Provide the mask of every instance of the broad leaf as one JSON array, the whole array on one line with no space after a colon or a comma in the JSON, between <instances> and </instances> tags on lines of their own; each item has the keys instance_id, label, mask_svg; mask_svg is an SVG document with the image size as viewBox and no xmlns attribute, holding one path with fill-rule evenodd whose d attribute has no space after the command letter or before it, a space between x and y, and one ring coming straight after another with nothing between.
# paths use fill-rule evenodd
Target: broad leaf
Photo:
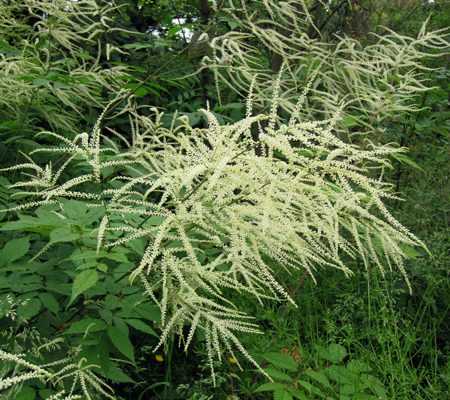
<instances>
[{"instance_id":1,"label":"broad leaf","mask_svg":"<svg viewBox=\"0 0 450 400\"><path fill-rule=\"evenodd\" d=\"M80 238L80 234L72 232L69 225L68 227L63 227L55 229L50 233L50 241L53 243L68 242L72 242L79 239Z\"/></svg>"},{"instance_id":2,"label":"broad leaf","mask_svg":"<svg viewBox=\"0 0 450 400\"><path fill-rule=\"evenodd\" d=\"M264 369L264 371L272 378L277 381L282 381L291 382L292 380L292 378L290 376L283 372L277 369L272 367L269 367Z\"/></svg>"},{"instance_id":3,"label":"broad leaf","mask_svg":"<svg viewBox=\"0 0 450 400\"><path fill-rule=\"evenodd\" d=\"M19 305L17 309L17 314L21 319L28 320L37 315L40 311L42 307L42 305L41 301L37 298L33 298Z\"/></svg>"},{"instance_id":4,"label":"broad leaf","mask_svg":"<svg viewBox=\"0 0 450 400\"><path fill-rule=\"evenodd\" d=\"M293 400L291 393L286 390L276 390L274 393L274 400Z\"/></svg>"},{"instance_id":5,"label":"broad leaf","mask_svg":"<svg viewBox=\"0 0 450 400\"><path fill-rule=\"evenodd\" d=\"M71 325L63 334L84 334L87 332L96 332L101 331L106 329L106 324L102 320L93 318L87 318L80 320L73 323Z\"/></svg>"},{"instance_id":6,"label":"broad leaf","mask_svg":"<svg viewBox=\"0 0 450 400\"><path fill-rule=\"evenodd\" d=\"M115 326L110 326L107 330L108 336L113 344L120 352L134 363L135 362L134 357L134 349L132 344L129 338L124 331L119 328Z\"/></svg>"},{"instance_id":7,"label":"broad leaf","mask_svg":"<svg viewBox=\"0 0 450 400\"><path fill-rule=\"evenodd\" d=\"M306 373L305 374L310 377L310 378L323 385L324 387L331 388L331 385L327 376L322 372L321 371L308 370L304 372Z\"/></svg>"},{"instance_id":8,"label":"broad leaf","mask_svg":"<svg viewBox=\"0 0 450 400\"><path fill-rule=\"evenodd\" d=\"M98 275L97 270L91 269L89 270L85 270L76 276L72 288L72 293L71 298L69 302L69 305L81 294L96 284L98 280Z\"/></svg>"},{"instance_id":9,"label":"broad leaf","mask_svg":"<svg viewBox=\"0 0 450 400\"><path fill-rule=\"evenodd\" d=\"M11 263L17 260L26 255L29 249L30 245L28 236L23 238L15 239L8 241L4 247L0 251L0 265L6 265Z\"/></svg>"},{"instance_id":10,"label":"broad leaf","mask_svg":"<svg viewBox=\"0 0 450 400\"><path fill-rule=\"evenodd\" d=\"M160 336L148 325L144 322L138 319L128 319L124 321L132 327L142 332L152 335L156 337Z\"/></svg>"},{"instance_id":11,"label":"broad leaf","mask_svg":"<svg viewBox=\"0 0 450 400\"><path fill-rule=\"evenodd\" d=\"M260 392L273 391L280 390L284 390L285 386L283 384L279 383L271 382L272 383L267 383L263 384L260 386L255 390L254 391L255 393Z\"/></svg>"},{"instance_id":12,"label":"broad leaf","mask_svg":"<svg viewBox=\"0 0 450 400\"><path fill-rule=\"evenodd\" d=\"M58 313L59 309L59 304L55 297L50 293L46 292L38 294L41 301L45 308L46 308L54 314L56 315Z\"/></svg>"},{"instance_id":13,"label":"broad leaf","mask_svg":"<svg viewBox=\"0 0 450 400\"><path fill-rule=\"evenodd\" d=\"M290 371L296 371L297 369L297 364L296 362L290 355L281 353L269 352L270 353L265 353L261 356L273 365L287 370Z\"/></svg>"},{"instance_id":14,"label":"broad leaf","mask_svg":"<svg viewBox=\"0 0 450 400\"><path fill-rule=\"evenodd\" d=\"M334 344L330 344L327 348L320 347L318 352L320 357L321 358L331 362L332 363L337 364L343 361L347 354L347 352L345 348L339 344L333 343Z\"/></svg>"}]
</instances>

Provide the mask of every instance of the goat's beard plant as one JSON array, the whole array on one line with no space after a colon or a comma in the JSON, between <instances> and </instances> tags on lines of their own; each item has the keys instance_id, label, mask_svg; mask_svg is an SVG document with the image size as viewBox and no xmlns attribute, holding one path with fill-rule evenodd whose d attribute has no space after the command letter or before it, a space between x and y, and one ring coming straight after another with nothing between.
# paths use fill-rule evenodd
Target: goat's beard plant
<instances>
[{"instance_id":1,"label":"goat's beard plant","mask_svg":"<svg viewBox=\"0 0 450 400\"><path fill-rule=\"evenodd\" d=\"M162 331L158 348L176 333L181 345L188 348L197 330L203 330L210 365L213 373L213 358L221 359L223 350L237 351L259 368L238 339L240 333L260 333L252 318L233 304L232 290L254 297L262 304L266 299L295 303L281 283L284 276L306 273L313 279L317 267L337 268L347 276L352 273L346 261L359 257L367 268L376 264L381 272L398 268L408 282L404 267L405 248L423 244L390 214L383 201L397 198L390 192L391 186L382 180L384 170L390 167L388 157L403 150L390 145L366 144L364 150L339 140L333 130L339 116L323 121L302 121L299 117L304 95L299 101L288 122L282 124L277 117L278 85L270 114L252 116L252 95L247 103L247 116L239 122L221 126L211 112L203 110L208 122L208 128L192 128L184 118L175 119L170 129L163 126L160 113L152 109L153 117L145 116L128 106L132 142L118 134L108 137L102 134L107 107L90 134L82 133L70 141L57 133L43 132L48 139L62 144L34 150L58 155L61 166L55 171L51 163L42 168L29 157L27 162L8 169L24 170L25 180L13 185L23 203L14 209L19 211L50 203L61 207L60 213L64 213L62 199L75 198L106 210L97 232L98 248L130 245L133 240L145 240L147 248L130 276L130 283L142 286L143 292L159 305L162 317ZM258 143L252 139L252 130L259 131Z\"/></svg>"},{"instance_id":2,"label":"goat's beard plant","mask_svg":"<svg viewBox=\"0 0 450 400\"><path fill-rule=\"evenodd\" d=\"M217 91L220 99L220 88L225 86L245 97L256 73L259 77L255 86L255 107L267 110L273 91L274 81L280 66L284 63L280 107L292 113L302 87L310 85L306 106L299 111L307 119L330 119L340 108L342 116L335 127L342 137L358 142L362 135L370 136L373 141L378 140L390 122L400 120L409 114L419 111L417 97L431 89L427 85L427 75L432 69L425 65L425 60L444 55L449 50L448 29L429 31L427 20L415 37L405 36L385 28L382 35L372 34L364 41L344 36L334 35L331 42L322 41L321 32L315 25L308 6L309 2L302 0L279 1L275 0L231 0L224 2L226 9L236 28L211 40L211 54L203 59L204 67L212 70L216 78ZM328 2L316 2L315 7L323 7L323 13L329 20L333 15Z\"/></svg>"}]
</instances>

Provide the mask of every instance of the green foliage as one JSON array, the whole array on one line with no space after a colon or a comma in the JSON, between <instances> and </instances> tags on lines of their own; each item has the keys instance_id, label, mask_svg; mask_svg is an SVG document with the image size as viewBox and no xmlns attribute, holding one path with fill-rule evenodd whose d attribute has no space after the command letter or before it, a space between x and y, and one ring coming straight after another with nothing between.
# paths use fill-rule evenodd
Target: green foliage
<instances>
[{"instance_id":1,"label":"green foliage","mask_svg":"<svg viewBox=\"0 0 450 400\"><path fill-rule=\"evenodd\" d=\"M125 277L134 256L132 249L115 249L109 252L96 252L96 238L91 236L92 230L101 221L101 213L95 209L89 209L81 202L70 200L65 202L63 210L49 206L40 207L34 216L23 215L16 221L5 221L0 228L10 236L16 232L28 233L29 236L9 239L1 250L0 285L1 322L2 332L0 344L8 349L36 349L46 344L46 338L55 337L61 339L57 352L40 354L39 361L44 364L50 362L53 357L66 354L74 348L79 350L70 362L77 364L84 359L100 368L95 372L117 383L131 380L112 357L133 359L134 346L130 341L130 336L142 337L142 333L156 335L151 324L160 319L157 310L134 289L129 288ZM38 332L25 333L28 325L38 327ZM24 333L15 338L14 333L24 329ZM140 340L152 342L150 338ZM71 388L65 386L67 393Z\"/></svg>"},{"instance_id":2,"label":"green foliage","mask_svg":"<svg viewBox=\"0 0 450 400\"><path fill-rule=\"evenodd\" d=\"M372 369L363 362L356 360L352 360L346 363L343 362L347 354L345 348L337 344L331 344L327 347L318 348L318 354L320 361L320 365L325 365L318 369L309 369L297 371L299 365L289 354L277 353L262 354L269 363L269 367L264 369L275 382L262 384L253 392L257 393L268 391L273 393L273 400L284 399L288 400L297 399L301 400L310 399L330 399L348 400L365 399L369 400L382 399L387 399L386 392L381 382L371 374Z\"/></svg>"}]
</instances>

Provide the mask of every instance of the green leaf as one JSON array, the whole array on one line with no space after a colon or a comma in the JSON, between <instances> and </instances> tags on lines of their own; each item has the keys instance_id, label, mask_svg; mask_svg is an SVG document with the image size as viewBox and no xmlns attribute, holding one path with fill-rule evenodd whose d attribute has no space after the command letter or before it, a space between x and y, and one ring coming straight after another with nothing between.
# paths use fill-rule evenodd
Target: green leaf
<instances>
[{"instance_id":1,"label":"green leaf","mask_svg":"<svg viewBox=\"0 0 450 400\"><path fill-rule=\"evenodd\" d=\"M272 383L267 383L263 384L256 389L255 388L254 393L270 391L283 390L284 390L285 387L286 386L280 383L270 382Z\"/></svg>"},{"instance_id":2,"label":"green leaf","mask_svg":"<svg viewBox=\"0 0 450 400\"><path fill-rule=\"evenodd\" d=\"M335 364L342 362L345 357L346 357L347 353L346 349L342 346L334 343L325 348L321 347L319 347L318 356L323 359L331 362Z\"/></svg>"},{"instance_id":3,"label":"green leaf","mask_svg":"<svg viewBox=\"0 0 450 400\"><path fill-rule=\"evenodd\" d=\"M99 319L90 318L86 318L75 322L71 324L70 328L65 331L64 334L84 334L87 332L98 332L106 329L106 325L105 322Z\"/></svg>"},{"instance_id":4,"label":"green leaf","mask_svg":"<svg viewBox=\"0 0 450 400\"><path fill-rule=\"evenodd\" d=\"M134 380L122 371L117 365L113 364L106 368L108 369L102 371L102 373L106 378L110 379L115 382L122 383L132 383L135 381Z\"/></svg>"},{"instance_id":5,"label":"green leaf","mask_svg":"<svg viewBox=\"0 0 450 400\"><path fill-rule=\"evenodd\" d=\"M129 336L129 328L125 321L122 318L115 316L113 318L114 325L120 330L127 336Z\"/></svg>"},{"instance_id":6,"label":"green leaf","mask_svg":"<svg viewBox=\"0 0 450 400\"><path fill-rule=\"evenodd\" d=\"M58 313L59 309L59 304L58 302L52 294L47 292L46 292L38 294L41 301L45 308L46 308L54 314L56 315Z\"/></svg>"},{"instance_id":7,"label":"green leaf","mask_svg":"<svg viewBox=\"0 0 450 400\"><path fill-rule=\"evenodd\" d=\"M355 380L355 376L359 376L348 370L345 367L336 365L332 365L332 366L326 369L325 372L329 378L330 379L339 384L344 384L353 382Z\"/></svg>"},{"instance_id":8,"label":"green leaf","mask_svg":"<svg viewBox=\"0 0 450 400\"><path fill-rule=\"evenodd\" d=\"M131 240L127 242L127 245L135 252L139 255L144 253L146 244L144 239L140 238L139 239Z\"/></svg>"},{"instance_id":9,"label":"green leaf","mask_svg":"<svg viewBox=\"0 0 450 400\"><path fill-rule=\"evenodd\" d=\"M28 237L23 237L25 238L14 239L7 242L5 246L1 249L0 254L0 265L6 265L11 263L17 260L26 255L30 247L30 242Z\"/></svg>"},{"instance_id":10,"label":"green leaf","mask_svg":"<svg viewBox=\"0 0 450 400\"><path fill-rule=\"evenodd\" d=\"M282 389L284 390L276 390L274 393L274 400L292 400L293 398L291 394L291 393L286 390Z\"/></svg>"},{"instance_id":11,"label":"green leaf","mask_svg":"<svg viewBox=\"0 0 450 400\"><path fill-rule=\"evenodd\" d=\"M138 50L147 48L151 48L155 46L154 45L153 43L139 42L133 42L135 43L131 43L123 45L122 47L126 49Z\"/></svg>"},{"instance_id":12,"label":"green leaf","mask_svg":"<svg viewBox=\"0 0 450 400\"><path fill-rule=\"evenodd\" d=\"M302 380L298 380L298 383L308 391L317 395L320 397L324 398L325 396L320 389L306 381Z\"/></svg>"},{"instance_id":13,"label":"green leaf","mask_svg":"<svg viewBox=\"0 0 450 400\"><path fill-rule=\"evenodd\" d=\"M21 318L25 320L28 320L37 315L40 311L42 307L42 305L41 301L37 298L33 298L24 303L23 305L23 303L18 306L17 311L17 315Z\"/></svg>"},{"instance_id":14,"label":"green leaf","mask_svg":"<svg viewBox=\"0 0 450 400\"><path fill-rule=\"evenodd\" d=\"M165 218L166 217L154 215L149 218L146 223L150 225L157 226L161 225L164 222Z\"/></svg>"},{"instance_id":15,"label":"green leaf","mask_svg":"<svg viewBox=\"0 0 450 400\"><path fill-rule=\"evenodd\" d=\"M176 26L172 26L167 32L168 37L169 36L173 36L175 35L183 29L184 28L180 25L174 25Z\"/></svg>"},{"instance_id":16,"label":"green leaf","mask_svg":"<svg viewBox=\"0 0 450 400\"><path fill-rule=\"evenodd\" d=\"M65 200L63 201L63 205L64 213L70 218L76 220L78 219L85 214L88 210L88 209L87 205L83 202L75 200Z\"/></svg>"},{"instance_id":17,"label":"green leaf","mask_svg":"<svg viewBox=\"0 0 450 400\"><path fill-rule=\"evenodd\" d=\"M277 381L281 381L292 382L292 378L290 376L283 372L278 370L278 369L272 367L268 367L264 369L264 370L270 377Z\"/></svg>"},{"instance_id":18,"label":"green leaf","mask_svg":"<svg viewBox=\"0 0 450 400\"><path fill-rule=\"evenodd\" d=\"M143 318L152 321L159 322L161 319L161 312L159 307L153 304L149 303L143 303L136 306L133 311Z\"/></svg>"},{"instance_id":19,"label":"green leaf","mask_svg":"<svg viewBox=\"0 0 450 400\"><path fill-rule=\"evenodd\" d=\"M36 396L36 393L34 389L29 386L25 386L21 388L21 389L14 397L15 400L35 400Z\"/></svg>"},{"instance_id":20,"label":"green leaf","mask_svg":"<svg viewBox=\"0 0 450 400\"><path fill-rule=\"evenodd\" d=\"M319 383L328 388L331 388L331 385L329 381L327 376L322 372L320 371L309 370L305 371L305 373L307 376Z\"/></svg>"},{"instance_id":21,"label":"green leaf","mask_svg":"<svg viewBox=\"0 0 450 400\"><path fill-rule=\"evenodd\" d=\"M79 233L75 233L71 231L70 227L63 227L55 229L50 233L50 241L53 243L68 242L72 242L79 239L80 238L80 234Z\"/></svg>"},{"instance_id":22,"label":"green leaf","mask_svg":"<svg viewBox=\"0 0 450 400\"><path fill-rule=\"evenodd\" d=\"M85 270L76 276L72 288L72 293L71 298L68 305L72 304L72 303L76 298L78 296L96 284L98 280L98 274L96 270L90 269L92 270Z\"/></svg>"},{"instance_id":23,"label":"green leaf","mask_svg":"<svg viewBox=\"0 0 450 400\"><path fill-rule=\"evenodd\" d=\"M405 164L410 166L413 167L413 168L421 171L424 172L423 168L418 165L417 163L407 156L405 154L397 153L398 154L394 154L393 157L402 164Z\"/></svg>"},{"instance_id":24,"label":"green leaf","mask_svg":"<svg viewBox=\"0 0 450 400\"><path fill-rule=\"evenodd\" d=\"M134 357L134 349L132 344L125 332L116 326L110 326L107 330L108 335L110 339L113 344L120 352L134 363L135 362Z\"/></svg>"},{"instance_id":25,"label":"green leaf","mask_svg":"<svg viewBox=\"0 0 450 400\"><path fill-rule=\"evenodd\" d=\"M414 259L419 257L423 255L418 251L417 251L415 247L409 245L403 244L401 244L400 247L402 251L408 258L413 259Z\"/></svg>"},{"instance_id":26,"label":"green leaf","mask_svg":"<svg viewBox=\"0 0 450 400\"><path fill-rule=\"evenodd\" d=\"M55 393L50 389L40 389L38 393L39 393L40 398L45 399L46 399L52 396Z\"/></svg>"},{"instance_id":27,"label":"green leaf","mask_svg":"<svg viewBox=\"0 0 450 400\"><path fill-rule=\"evenodd\" d=\"M357 382L352 382L352 383L341 385L340 390L340 394L349 396L352 398L358 391L358 386Z\"/></svg>"},{"instance_id":28,"label":"green leaf","mask_svg":"<svg viewBox=\"0 0 450 400\"><path fill-rule=\"evenodd\" d=\"M269 352L270 353L265 353L261 356L273 365L287 370L290 371L296 371L297 369L297 364L296 362L290 355L281 353Z\"/></svg>"},{"instance_id":29,"label":"green leaf","mask_svg":"<svg viewBox=\"0 0 450 400\"><path fill-rule=\"evenodd\" d=\"M298 389L291 387L287 389L289 390L289 391L296 399L303 400L310 400L305 394L305 393Z\"/></svg>"},{"instance_id":30,"label":"green leaf","mask_svg":"<svg viewBox=\"0 0 450 400\"><path fill-rule=\"evenodd\" d=\"M129 325L135 329L148 334L152 335L156 337L160 336L148 325L144 322L138 319L126 319L125 322Z\"/></svg>"},{"instance_id":31,"label":"green leaf","mask_svg":"<svg viewBox=\"0 0 450 400\"><path fill-rule=\"evenodd\" d=\"M366 379L372 392L375 393L378 398L379 399L383 399L381 400L387 399L387 395L386 390L385 390L381 381L375 377L371 375L368 375Z\"/></svg>"},{"instance_id":32,"label":"green leaf","mask_svg":"<svg viewBox=\"0 0 450 400\"><path fill-rule=\"evenodd\" d=\"M345 127L350 128L357 126L360 124L359 119L352 115L346 115L343 119L342 121Z\"/></svg>"},{"instance_id":33,"label":"green leaf","mask_svg":"<svg viewBox=\"0 0 450 400\"><path fill-rule=\"evenodd\" d=\"M237 29L235 28L239 27L239 23L236 21L232 19L227 19L227 22L229 26L232 30Z\"/></svg>"},{"instance_id":34,"label":"green leaf","mask_svg":"<svg viewBox=\"0 0 450 400\"><path fill-rule=\"evenodd\" d=\"M106 273L108 270L108 265L103 263L98 263L97 266L96 266L99 271Z\"/></svg>"},{"instance_id":35,"label":"green leaf","mask_svg":"<svg viewBox=\"0 0 450 400\"><path fill-rule=\"evenodd\" d=\"M351 361L347 363L347 369L352 372L358 374L371 371L371 367L369 366L365 363L359 360L351 360Z\"/></svg>"},{"instance_id":36,"label":"green leaf","mask_svg":"<svg viewBox=\"0 0 450 400\"><path fill-rule=\"evenodd\" d=\"M147 94L151 92L151 91L148 87L144 86L140 86L134 90L134 95L138 97L143 97L147 95Z\"/></svg>"},{"instance_id":37,"label":"green leaf","mask_svg":"<svg viewBox=\"0 0 450 400\"><path fill-rule=\"evenodd\" d=\"M33 85L39 87L49 87L50 82L46 79L39 78L35 79L32 82Z\"/></svg>"}]
</instances>

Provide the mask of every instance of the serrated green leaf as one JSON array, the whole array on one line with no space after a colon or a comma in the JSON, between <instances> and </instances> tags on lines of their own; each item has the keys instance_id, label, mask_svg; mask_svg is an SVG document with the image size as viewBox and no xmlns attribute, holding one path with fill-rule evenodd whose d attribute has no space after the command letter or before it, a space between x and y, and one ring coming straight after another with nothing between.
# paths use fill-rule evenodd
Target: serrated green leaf
<instances>
[{"instance_id":1,"label":"serrated green leaf","mask_svg":"<svg viewBox=\"0 0 450 400\"><path fill-rule=\"evenodd\" d=\"M28 320L37 315L40 311L42 307L42 305L41 301L37 298L33 298L23 303L25 304L20 304L17 309L17 314L21 319Z\"/></svg>"},{"instance_id":2,"label":"serrated green leaf","mask_svg":"<svg viewBox=\"0 0 450 400\"><path fill-rule=\"evenodd\" d=\"M409 258L414 259L419 257L423 255L414 247L405 244L401 244L400 247L403 253Z\"/></svg>"},{"instance_id":3,"label":"serrated green leaf","mask_svg":"<svg viewBox=\"0 0 450 400\"><path fill-rule=\"evenodd\" d=\"M319 347L318 353L319 357L323 359L331 362L335 364L337 364L343 361L347 354L347 352L345 348L338 344L334 343L329 345L327 348Z\"/></svg>"},{"instance_id":4,"label":"serrated green leaf","mask_svg":"<svg viewBox=\"0 0 450 400\"><path fill-rule=\"evenodd\" d=\"M355 378L357 375L348 370L344 367L342 366L334 365L324 370L326 371L325 372L329 378L330 379L339 384L351 383Z\"/></svg>"},{"instance_id":5,"label":"serrated green leaf","mask_svg":"<svg viewBox=\"0 0 450 400\"><path fill-rule=\"evenodd\" d=\"M327 388L331 388L332 387L329 381L327 376L322 372L320 371L309 370L305 371L305 375L306 375L315 381Z\"/></svg>"},{"instance_id":6,"label":"serrated green leaf","mask_svg":"<svg viewBox=\"0 0 450 400\"><path fill-rule=\"evenodd\" d=\"M371 375L368 375L366 379L372 392L376 394L378 398L383 400L387 399L387 393L383 386L382 382L377 378Z\"/></svg>"},{"instance_id":7,"label":"serrated green leaf","mask_svg":"<svg viewBox=\"0 0 450 400\"><path fill-rule=\"evenodd\" d=\"M298 383L303 387L309 392L317 395L322 398L326 397L325 396L323 392L320 389L306 381L302 380L298 380Z\"/></svg>"},{"instance_id":8,"label":"serrated green leaf","mask_svg":"<svg viewBox=\"0 0 450 400\"><path fill-rule=\"evenodd\" d=\"M107 330L108 336L113 344L119 352L129 359L134 363L135 362L134 357L134 349L132 344L129 338L124 331L116 326L110 326Z\"/></svg>"},{"instance_id":9,"label":"serrated green leaf","mask_svg":"<svg viewBox=\"0 0 450 400\"><path fill-rule=\"evenodd\" d=\"M347 115L342 119L342 123L343 123L345 127L350 128L357 126L360 124L359 119L352 115Z\"/></svg>"},{"instance_id":10,"label":"serrated green leaf","mask_svg":"<svg viewBox=\"0 0 450 400\"><path fill-rule=\"evenodd\" d=\"M81 294L87 290L95 285L98 281L98 275L97 270L91 269L89 270L85 270L80 273L75 277L74 282L72 288L72 293L71 298L68 305L72 304L73 301Z\"/></svg>"},{"instance_id":11,"label":"serrated green leaf","mask_svg":"<svg viewBox=\"0 0 450 400\"><path fill-rule=\"evenodd\" d=\"M284 390L285 387L286 386L280 383L270 382L272 383L267 383L263 384L253 391L256 393L261 392L273 391L278 390Z\"/></svg>"},{"instance_id":12,"label":"serrated green leaf","mask_svg":"<svg viewBox=\"0 0 450 400\"><path fill-rule=\"evenodd\" d=\"M144 322L138 319L126 319L125 322L129 325L135 329L148 334L152 335L156 337L160 336L148 325Z\"/></svg>"},{"instance_id":13,"label":"serrated green leaf","mask_svg":"<svg viewBox=\"0 0 450 400\"><path fill-rule=\"evenodd\" d=\"M106 325L105 322L99 319L91 318L86 318L72 323L70 327L63 334L84 334L87 332L98 332L106 329Z\"/></svg>"},{"instance_id":14,"label":"serrated green leaf","mask_svg":"<svg viewBox=\"0 0 450 400\"><path fill-rule=\"evenodd\" d=\"M155 226L159 226L160 225L164 222L165 218L166 217L155 215L149 218L146 223L147 224Z\"/></svg>"},{"instance_id":15,"label":"serrated green leaf","mask_svg":"<svg viewBox=\"0 0 450 400\"><path fill-rule=\"evenodd\" d=\"M358 391L358 386L357 382L351 382L353 383L341 385L340 388L340 392L342 395L346 395L351 397L352 398Z\"/></svg>"},{"instance_id":16,"label":"serrated green leaf","mask_svg":"<svg viewBox=\"0 0 450 400\"><path fill-rule=\"evenodd\" d=\"M153 304L147 303L143 303L138 305L135 307L135 313L133 309L133 312L134 316L136 311L143 319L146 319L152 321L159 322L161 319L161 312L159 307Z\"/></svg>"},{"instance_id":17,"label":"serrated green leaf","mask_svg":"<svg viewBox=\"0 0 450 400\"><path fill-rule=\"evenodd\" d=\"M69 218L76 220L78 219L85 214L88 210L86 203L80 201L74 200L62 200L64 212Z\"/></svg>"},{"instance_id":18,"label":"serrated green leaf","mask_svg":"<svg viewBox=\"0 0 450 400\"><path fill-rule=\"evenodd\" d=\"M5 246L0 250L0 265L6 265L11 263L17 260L26 255L30 247L30 241L28 237L23 237L25 238L20 238L11 240L7 242Z\"/></svg>"},{"instance_id":19,"label":"serrated green leaf","mask_svg":"<svg viewBox=\"0 0 450 400\"><path fill-rule=\"evenodd\" d=\"M56 315L58 312L60 307L58 302L54 296L50 293L46 292L39 294L39 298L46 309L47 309Z\"/></svg>"},{"instance_id":20,"label":"serrated green leaf","mask_svg":"<svg viewBox=\"0 0 450 400\"><path fill-rule=\"evenodd\" d=\"M347 363L347 369L352 372L359 374L360 373L366 372L370 372L371 371L371 367L365 363L359 360L352 360Z\"/></svg>"},{"instance_id":21,"label":"serrated green leaf","mask_svg":"<svg viewBox=\"0 0 450 400\"><path fill-rule=\"evenodd\" d=\"M309 400L305 393L298 389L296 388L290 387L288 388L289 392L293 395L293 397L299 400Z\"/></svg>"},{"instance_id":22,"label":"serrated green leaf","mask_svg":"<svg viewBox=\"0 0 450 400\"><path fill-rule=\"evenodd\" d=\"M268 367L263 370L270 376L270 377L277 381L282 381L291 382L292 380L292 378L287 374L275 368L271 367Z\"/></svg>"},{"instance_id":23,"label":"serrated green leaf","mask_svg":"<svg viewBox=\"0 0 450 400\"><path fill-rule=\"evenodd\" d=\"M408 165L414 168L423 172L424 171L422 167L421 167L414 161L410 158L404 154L400 153L396 153L398 154L394 154L393 157L402 164Z\"/></svg>"},{"instance_id":24,"label":"serrated green leaf","mask_svg":"<svg viewBox=\"0 0 450 400\"><path fill-rule=\"evenodd\" d=\"M34 79L32 82L33 85L39 87L48 87L50 83L47 79L37 78L38 79Z\"/></svg>"},{"instance_id":25,"label":"serrated green leaf","mask_svg":"<svg viewBox=\"0 0 450 400\"><path fill-rule=\"evenodd\" d=\"M274 391L274 400L293 400L293 398L290 392L284 389L280 390L278 390Z\"/></svg>"},{"instance_id":26,"label":"serrated green leaf","mask_svg":"<svg viewBox=\"0 0 450 400\"><path fill-rule=\"evenodd\" d=\"M67 227L63 227L52 230L50 234L50 241L53 243L72 242L79 239L80 238L80 234L71 231L70 226L65 226Z\"/></svg>"},{"instance_id":27,"label":"serrated green leaf","mask_svg":"<svg viewBox=\"0 0 450 400\"><path fill-rule=\"evenodd\" d=\"M102 372L103 375L114 382L121 383L132 383L135 381L134 380L122 371L117 365L113 364L109 366L109 368L103 371Z\"/></svg>"},{"instance_id":28,"label":"serrated green leaf","mask_svg":"<svg viewBox=\"0 0 450 400\"><path fill-rule=\"evenodd\" d=\"M290 355L286 354L273 352L268 352L270 353L266 353L262 354L262 357L273 365L277 367L285 369L289 371L296 371L298 366L297 363Z\"/></svg>"}]
</instances>

